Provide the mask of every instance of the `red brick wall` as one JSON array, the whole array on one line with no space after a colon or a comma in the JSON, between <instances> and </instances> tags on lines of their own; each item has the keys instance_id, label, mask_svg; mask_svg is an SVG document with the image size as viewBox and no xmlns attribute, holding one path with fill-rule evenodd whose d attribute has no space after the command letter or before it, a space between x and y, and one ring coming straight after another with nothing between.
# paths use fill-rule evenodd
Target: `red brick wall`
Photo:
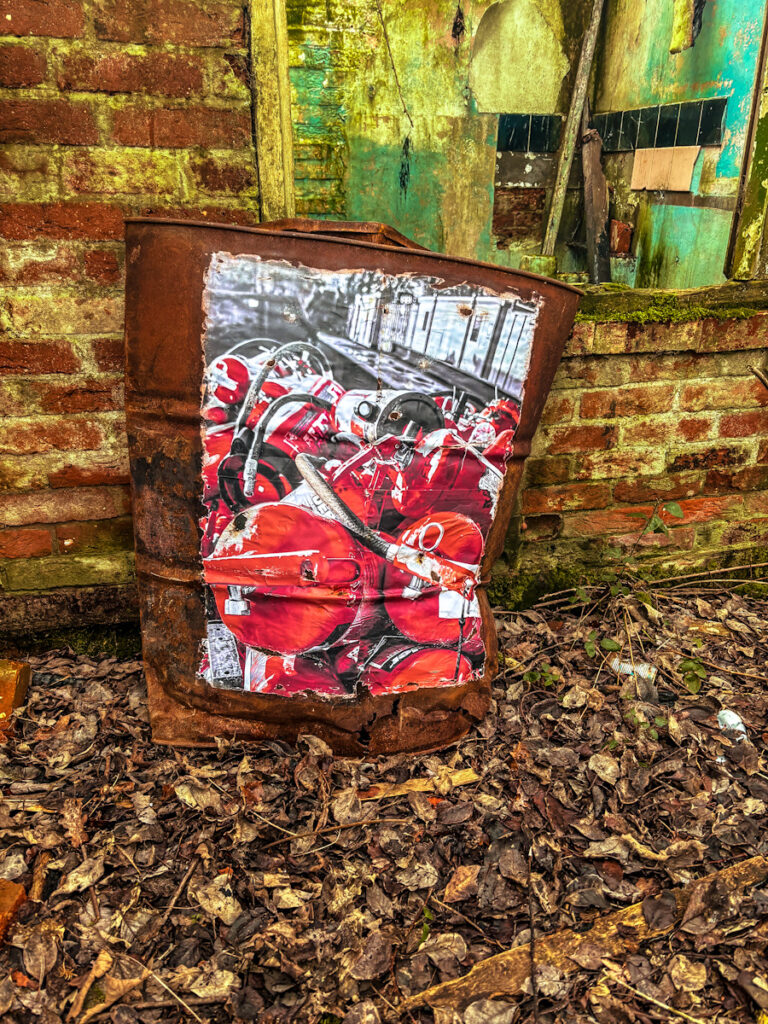
<instances>
[{"instance_id":1,"label":"red brick wall","mask_svg":"<svg viewBox=\"0 0 768 1024\"><path fill-rule=\"evenodd\" d=\"M6 418L0 440L0 587L15 598L4 602L8 622L24 625L37 613L55 623L70 604L86 618L132 607L128 476L122 409L123 215L163 212L186 217L252 223L259 217L242 3L198 0L0 0L0 306L0 408ZM53 596L46 602L27 602L23 596L43 589Z\"/></svg>"},{"instance_id":2,"label":"red brick wall","mask_svg":"<svg viewBox=\"0 0 768 1024\"><path fill-rule=\"evenodd\" d=\"M605 562L607 546L639 559L651 559L676 566L713 564L727 557L748 560L751 551L768 545L768 392L750 371L750 365L764 365L768 343L768 313L758 313L743 319L721 320L710 318L687 323L577 323L555 381L527 467L522 501L523 533L522 572L531 573L595 566ZM685 518L663 515L671 533L637 535L658 500L678 502Z\"/></svg>"}]
</instances>

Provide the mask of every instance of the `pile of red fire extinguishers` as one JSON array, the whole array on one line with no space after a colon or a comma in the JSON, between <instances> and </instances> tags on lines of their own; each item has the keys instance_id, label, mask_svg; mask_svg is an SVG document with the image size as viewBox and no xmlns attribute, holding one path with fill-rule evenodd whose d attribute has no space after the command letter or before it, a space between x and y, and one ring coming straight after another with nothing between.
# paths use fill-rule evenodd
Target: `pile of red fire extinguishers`
<instances>
[{"instance_id":1,"label":"pile of red fire extinguishers","mask_svg":"<svg viewBox=\"0 0 768 1024\"><path fill-rule=\"evenodd\" d=\"M481 409L449 390L434 398L411 390L345 390L334 377L327 355L313 343L294 342L262 351L247 359L240 345L208 366L203 467L205 517L201 520L204 573L220 619L235 639L245 690L284 695L308 692L327 698L350 697L361 686L376 695L464 681L480 669L484 656L476 589L485 536L492 519L519 414L517 401L497 398ZM206 658L201 670L216 685Z\"/></svg>"}]
</instances>

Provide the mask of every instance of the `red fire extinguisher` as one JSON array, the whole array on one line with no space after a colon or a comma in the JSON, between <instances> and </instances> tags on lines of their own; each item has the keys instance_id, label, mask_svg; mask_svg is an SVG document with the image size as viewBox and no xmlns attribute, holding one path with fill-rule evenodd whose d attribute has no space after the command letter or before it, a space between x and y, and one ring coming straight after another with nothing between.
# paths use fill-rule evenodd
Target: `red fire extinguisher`
<instances>
[{"instance_id":1,"label":"red fire extinguisher","mask_svg":"<svg viewBox=\"0 0 768 1024\"><path fill-rule=\"evenodd\" d=\"M282 654L294 654L359 635L370 627L377 610L375 601L363 603L363 597L373 597L379 585L381 562L359 544L338 521L322 518L299 506L270 502L239 513L222 535L213 554L203 560L205 581L211 585L221 619L235 636L249 647Z\"/></svg>"},{"instance_id":2,"label":"red fire extinguisher","mask_svg":"<svg viewBox=\"0 0 768 1024\"><path fill-rule=\"evenodd\" d=\"M450 511L459 507L483 529L491 523L502 482L501 472L471 446L449 430L443 429L426 435L396 463L396 472L392 490L392 500L395 508L408 519L418 518L430 512Z\"/></svg>"},{"instance_id":3,"label":"red fire extinguisher","mask_svg":"<svg viewBox=\"0 0 768 1024\"><path fill-rule=\"evenodd\" d=\"M331 698L347 698L353 695L337 677L328 662L322 663L295 655L284 656L267 654L253 649L248 649L244 668L244 686L247 691L285 696L300 694Z\"/></svg>"},{"instance_id":4,"label":"red fire extinguisher","mask_svg":"<svg viewBox=\"0 0 768 1024\"><path fill-rule=\"evenodd\" d=\"M442 647L427 647L405 642L397 642L385 645L366 662L360 681L373 695L399 693L417 689L450 685L463 682L472 677L472 667L468 658L454 650Z\"/></svg>"},{"instance_id":5,"label":"red fire extinguisher","mask_svg":"<svg viewBox=\"0 0 768 1024\"><path fill-rule=\"evenodd\" d=\"M400 536L399 543L433 559L438 567L434 577L420 572L410 574L393 565L387 567L384 579L385 605L392 622L405 637L423 644L461 645L467 651L476 649L480 640L480 624L479 609L472 587L468 585L463 589L451 584L439 567L441 563L465 566L475 579L483 551L483 539L479 527L466 516L452 512L432 513L410 525ZM418 559L412 559L411 566L418 566Z\"/></svg>"}]
</instances>

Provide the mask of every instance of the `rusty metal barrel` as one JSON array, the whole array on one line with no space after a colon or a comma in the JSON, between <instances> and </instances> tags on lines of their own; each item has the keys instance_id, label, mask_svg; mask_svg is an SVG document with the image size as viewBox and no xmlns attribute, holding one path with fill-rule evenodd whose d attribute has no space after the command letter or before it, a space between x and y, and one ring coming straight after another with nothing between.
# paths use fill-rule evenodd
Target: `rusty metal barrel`
<instances>
[{"instance_id":1,"label":"rusty metal barrel","mask_svg":"<svg viewBox=\"0 0 768 1024\"><path fill-rule=\"evenodd\" d=\"M384 224L287 221L252 228L141 217L127 221L126 405L144 658L154 740L176 746L210 746L220 739L295 741L304 732L321 737L341 756L435 750L458 739L486 714L498 645L486 589L492 565L502 550L524 464L577 307L579 292L567 285L518 271L428 252Z\"/></svg>"}]
</instances>

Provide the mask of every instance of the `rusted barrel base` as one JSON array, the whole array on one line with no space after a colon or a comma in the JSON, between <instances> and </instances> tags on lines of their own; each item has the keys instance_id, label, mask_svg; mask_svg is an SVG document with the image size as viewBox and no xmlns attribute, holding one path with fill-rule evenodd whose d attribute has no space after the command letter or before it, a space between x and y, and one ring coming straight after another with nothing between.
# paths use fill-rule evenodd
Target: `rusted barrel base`
<instances>
[{"instance_id":1,"label":"rusted barrel base","mask_svg":"<svg viewBox=\"0 0 768 1024\"><path fill-rule=\"evenodd\" d=\"M289 724L282 718L273 722L218 715L184 703L165 692L159 682L148 675L148 692L152 715L152 737L154 742L176 747L211 748L216 746L216 738L247 742L277 740L295 743L300 735L310 733L326 742L336 756L357 757L390 753L394 750L412 753L427 753L440 749L461 738L486 715L490 702L490 686L480 691L458 687L404 695L398 700L360 702L349 709L358 720L359 730L349 731L339 728L330 722L302 716L299 708L294 706L295 720Z\"/></svg>"}]
</instances>

